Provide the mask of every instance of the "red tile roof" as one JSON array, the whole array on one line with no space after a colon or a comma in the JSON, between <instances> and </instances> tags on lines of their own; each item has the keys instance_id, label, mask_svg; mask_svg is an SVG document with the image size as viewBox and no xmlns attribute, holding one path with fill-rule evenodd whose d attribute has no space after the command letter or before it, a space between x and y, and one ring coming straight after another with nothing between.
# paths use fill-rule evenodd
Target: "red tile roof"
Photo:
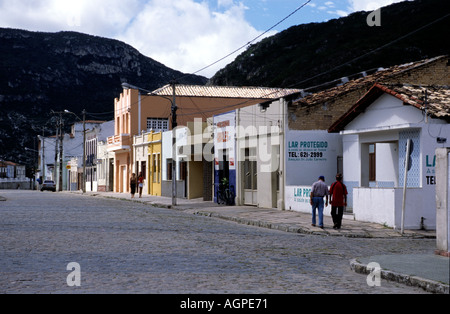
<instances>
[{"instance_id":1,"label":"red tile roof","mask_svg":"<svg viewBox=\"0 0 450 314\"><path fill-rule=\"evenodd\" d=\"M352 80L342 85L338 86L322 91L309 95L294 102L292 106L313 106L317 104L326 102L340 96L362 88L369 88L378 82L382 82L396 76L412 70L413 69L417 69L421 67L426 66L432 63L448 57L449 56L441 56L432 58L410 63L390 67L390 68L380 70L370 75L354 80Z\"/></svg>"},{"instance_id":2,"label":"red tile roof","mask_svg":"<svg viewBox=\"0 0 450 314\"><path fill-rule=\"evenodd\" d=\"M428 116L439 119L443 119L450 122L450 87L446 86L417 86L402 84L404 85L393 85L389 86L376 83L365 95L342 116L328 129L330 133L338 132L344 129L346 125L362 112L380 96L384 93L389 94L401 100L404 105L410 105L415 107L420 110L427 110Z\"/></svg>"}]
</instances>

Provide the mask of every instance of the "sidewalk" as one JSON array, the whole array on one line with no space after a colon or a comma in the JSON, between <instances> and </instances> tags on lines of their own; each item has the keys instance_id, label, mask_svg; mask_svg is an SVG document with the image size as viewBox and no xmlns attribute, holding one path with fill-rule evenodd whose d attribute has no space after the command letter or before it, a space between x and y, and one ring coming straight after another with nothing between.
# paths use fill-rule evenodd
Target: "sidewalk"
<instances>
[{"instance_id":1,"label":"sidewalk","mask_svg":"<svg viewBox=\"0 0 450 314\"><path fill-rule=\"evenodd\" d=\"M293 211L282 211L275 209L267 209L248 206L225 206L210 202L206 202L201 199L190 200L177 198L177 204L174 209L197 215L219 218L232 221L243 224L289 232L307 234L330 236L339 236L361 238L390 238L394 237L398 238L402 237L415 238L436 238L436 231L414 230L405 230L403 236L397 231L379 224L362 222L353 220L344 215L343 227L339 230L333 230L331 216L324 215L324 220L325 228L311 227L311 214ZM132 200L129 194L109 192L88 192L87 195L125 200L143 203L156 207L168 208L172 208L172 199L169 197L164 197L144 195L140 199L137 195ZM81 194L81 192L71 192L74 193Z\"/></svg>"},{"instance_id":2,"label":"sidewalk","mask_svg":"<svg viewBox=\"0 0 450 314\"><path fill-rule=\"evenodd\" d=\"M130 195L110 192L100 192L98 193L86 193L86 195L138 202L157 207L170 208L191 214L217 218L248 225L272 229L287 232L325 236L364 238L399 238L436 239L436 231L414 230L405 230L403 235L397 231L379 224L356 221L349 216L344 217L342 228L334 231L331 217L324 215L325 228L311 227L311 214L292 211L282 211L275 209L265 209L247 206L224 206L198 199L194 200L177 199L177 205L173 207L171 198L145 195L131 199ZM429 292L436 293L449 293L449 279L450 268L449 264L450 258L431 254L429 255L396 255L374 256L350 260L350 268L357 273L369 274L368 264L374 262L382 265L381 278L394 281L413 286L418 286Z\"/></svg>"}]
</instances>

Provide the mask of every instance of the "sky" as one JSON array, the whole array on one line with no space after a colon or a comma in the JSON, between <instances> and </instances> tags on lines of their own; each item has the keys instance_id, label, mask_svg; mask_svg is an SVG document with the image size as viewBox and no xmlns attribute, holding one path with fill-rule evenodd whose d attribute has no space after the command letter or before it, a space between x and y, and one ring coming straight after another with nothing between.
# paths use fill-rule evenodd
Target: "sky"
<instances>
[{"instance_id":1,"label":"sky","mask_svg":"<svg viewBox=\"0 0 450 314\"><path fill-rule=\"evenodd\" d=\"M298 11L259 39L276 34L292 26L314 22L323 22L344 16L357 11L372 11L387 5L405 0L217 0L13 0L0 0L0 27L48 32L73 31L120 40L132 46L145 55L175 70L211 77L219 70L235 59L243 50L239 51L211 67L206 67L242 47L268 30L302 6Z\"/></svg>"}]
</instances>

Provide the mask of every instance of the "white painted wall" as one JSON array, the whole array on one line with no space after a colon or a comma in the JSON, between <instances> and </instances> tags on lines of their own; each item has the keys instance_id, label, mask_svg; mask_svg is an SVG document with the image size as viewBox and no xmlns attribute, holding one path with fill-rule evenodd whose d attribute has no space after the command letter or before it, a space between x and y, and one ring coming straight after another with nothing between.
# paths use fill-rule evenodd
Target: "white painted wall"
<instances>
[{"instance_id":1,"label":"white painted wall","mask_svg":"<svg viewBox=\"0 0 450 314\"><path fill-rule=\"evenodd\" d=\"M398 150L398 146L397 142L393 143L377 143L376 146L376 186L379 187L394 187L398 186L398 164L399 166L398 157L399 159Z\"/></svg>"},{"instance_id":2,"label":"white painted wall","mask_svg":"<svg viewBox=\"0 0 450 314\"><path fill-rule=\"evenodd\" d=\"M343 156L343 149L342 136L338 134L331 134L326 131L319 130L313 131L300 131L288 130L286 137L286 176L285 199L285 209L310 213L311 211L311 206L309 202L309 194L312 184L317 181L319 176L325 176L325 182L329 187L335 180L335 176L338 170L338 156ZM324 214L329 214L329 210L324 210ZM301 157L306 155L307 153L307 157Z\"/></svg>"},{"instance_id":3,"label":"white painted wall","mask_svg":"<svg viewBox=\"0 0 450 314\"><path fill-rule=\"evenodd\" d=\"M318 178L321 175L325 176L325 183L333 183L337 170L337 157L342 155L342 137L338 134L331 134L324 130L308 131L289 130L286 135L286 186L312 185Z\"/></svg>"},{"instance_id":4,"label":"white painted wall","mask_svg":"<svg viewBox=\"0 0 450 314\"><path fill-rule=\"evenodd\" d=\"M422 218L426 229L436 229L435 170L435 149L443 144L437 144L436 137L443 137L450 141L450 125L442 120L428 118L426 121L420 109L405 105L398 99L390 95L382 95L365 111L348 124L343 134L344 168L344 181L349 189L349 207L352 205L356 220L370 221L385 224L392 227L400 228L401 224L402 194L402 167L404 160L399 156L404 144L405 132L415 132L420 136L414 140L419 144L414 147L414 157L415 173L409 173L405 210L405 229L420 229ZM360 187L367 186L367 174L368 170L364 156L368 143L377 143L376 149L377 179L379 187L393 179L396 188L376 188L370 189L364 188L352 189L352 186ZM415 176L416 182L411 188L409 178ZM403 140L399 137L403 133Z\"/></svg>"},{"instance_id":5,"label":"white painted wall","mask_svg":"<svg viewBox=\"0 0 450 314\"><path fill-rule=\"evenodd\" d=\"M392 227L395 223L395 214L394 214L396 194L395 193L395 189L385 189L363 188L355 188L353 191L353 199L356 206L353 207L353 211L355 220L369 222L373 222L381 224L385 224Z\"/></svg>"},{"instance_id":6,"label":"white painted wall","mask_svg":"<svg viewBox=\"0 0 450 314\"><path fill-rule=\"evenodd\" d=\"M389 129L402 124L411 123L420 123L423 119L422 113L418 109L411 106L404 106L402 101L392 95L384 94L376 100L361 114L347 125L345 129L348 130L362 130L374 128L385 128Z\"/></svg>"},{"instance_id":7,"label":"white painted wall","mask_svg":"<svg viewBox=\"0 0 450 314\"><path fill-rule=\"evenodd\" d=\"M162 133L162 180L167 180L167 159L172 159L173 153L173 131L167 131ZM176 130L176 147L177 153L176 157L177 161L176 170L177 168L177 175L176 177L178 181L180 178L180 173L179 171L180 167L179 163L183 158L187 158L187 156L183 154L179 154L183 152L182 151L181 147L186 145L187 141L188 135L190 136L189 131L187 127L178 127Z\"/></svg>"},{"instance_id":8,"label":"white painted wall","mask_svg":"<svg viewBox=\"0 0 450 314\"><path fill-rule=\"evenodd\" d=\"M240 168L245 160L245 148L256 148L256 158L258 167L257 182L257 205L262 208L272 208L276 207L282 196L278 194L276 188L278 179L277 174L280 170L280 157L281 159L280 145L282 141L281 128L283 117L282 113L284 104L284 100L278 100L264 106L254 105L236 110L236 119L237 123L236 132L236 155L237 161L236 165L237 183L237 204L244 204L244 187L245 173Z\"/></svg>"}]
</instances>

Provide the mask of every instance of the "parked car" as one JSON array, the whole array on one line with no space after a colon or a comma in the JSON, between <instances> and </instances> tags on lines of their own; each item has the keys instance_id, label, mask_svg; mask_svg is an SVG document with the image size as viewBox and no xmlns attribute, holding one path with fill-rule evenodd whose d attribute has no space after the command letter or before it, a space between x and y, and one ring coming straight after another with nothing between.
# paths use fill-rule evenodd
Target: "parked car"
<instances>
[{"instance_id":1,"label":"parked car","mask_svg":"<svg viewBox=\"0 0 450 314\"><path fill-rule=\"evenodd\" d=\"M56 185L54 181L49 180L45 180L43 184L42 183L41 191L49 190L50 191L56 192Z\"/></svg>"}]
</instances>

